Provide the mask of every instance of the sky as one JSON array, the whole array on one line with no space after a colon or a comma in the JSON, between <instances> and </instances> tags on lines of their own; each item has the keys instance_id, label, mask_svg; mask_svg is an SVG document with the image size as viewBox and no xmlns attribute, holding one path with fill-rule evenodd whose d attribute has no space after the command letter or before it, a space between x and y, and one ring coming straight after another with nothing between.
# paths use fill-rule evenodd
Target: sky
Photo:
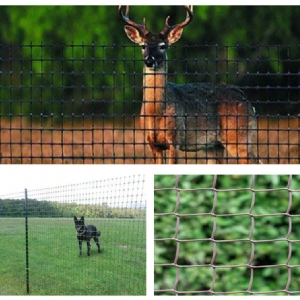
<instances>
[{"instance_id":1,"label":"sky","mask_svg":"<svg viewBox=\"0 0 300 300\"><path fill-rule=\"evenodd\" d=\"M137 174L144 174L143 169L137 166L133 168L129 166L93 165L0 165L0 198L4 195L22 192L26 189L31 190L68 185L71 184L76 184L115 178Z\"/></svg>"},{"instance_id":2,"label":"sky","mask_svg":"<svg viewBox=\"0 0 300 300\"><path fill-rule=\"evenodd\" d=\"M288 174L292 173L299 174L298 166L294 165L259 165L245 165L241 168L232 164L229 169L227 165L164 165L160 166L132 165L0 165L0 196L14 193L23 192L25 188L30 189L37 189L61 186L72 184L84 183L88 182L121 177L136 174L146 174L146 181L148 195L153 195L153 187L154 189L153 178L154 174L246 174Z\"/></svg>"}]
</instances>

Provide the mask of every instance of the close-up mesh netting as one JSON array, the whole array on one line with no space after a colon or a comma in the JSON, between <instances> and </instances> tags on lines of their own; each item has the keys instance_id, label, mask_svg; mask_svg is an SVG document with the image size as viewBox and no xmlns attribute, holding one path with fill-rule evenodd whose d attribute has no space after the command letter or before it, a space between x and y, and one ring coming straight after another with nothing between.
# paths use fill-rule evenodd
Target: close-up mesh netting
<instances>
[{"instance_id":1,"label":"close-up mesh netting","mask_svg":"<svg viewBox=\"0 0 300 300\"><path fill-rule=\"evenodd\" d=\"M155 213L154 218L155 233L154 248L154 281L156 295L299 295L300 255L299 245L300 241L300 175L169 175L155 175L154 204Z\"/></svg>"},{"instance_id":2,"label":"close-up mesh netting","mask_svg":"<svg viewBox=\"0 0 300 300\"><path fill-rule=\"evenodd\" d=\"M0 220L1 230L0 235L1 245L0 258L1 262L0 273L0 280L1 284L0 295L146 295L146 200L144 175L132 175L130 176L35 190L26 190L22 193L0 196ZM79 247L79 240L82 244L82 252ZM90 241L90 251L88 246Z\"/></svg>"},{"instance_id":3,"label":"close-up mesh netting","mask_svg":"<svg viewBox=\"0 0 300 300\"><path fill-rule=\"evenodd\" d=\"M95 44L51 44L0 44L0 127L0 163L90 163L113 164L148 164L153 162L153 155L148 146L147 130L148 122L140 119L143 91L156 86L143 85L143 63L140 47L130 43L109 45ZM168 80L177 84L198 83L202 85L186 90L186 97L176 93L176 87L167 92L176 108L172 115L176 126L171 127L169 120L162 124L161 115L144 115L154 121L154 134L160 139L155 142L164 153L164 161L168 161L170 154L167 150L169 141L163 137L169 133L176 135L171 144L178 148L175 159L179 163L234 163L238 162L294 164L299 162L299 45L249 45L186 44L176 45L169 50L168 71ZM162 99L162 105L168 101Z\"/></svg>"}]
</instances>

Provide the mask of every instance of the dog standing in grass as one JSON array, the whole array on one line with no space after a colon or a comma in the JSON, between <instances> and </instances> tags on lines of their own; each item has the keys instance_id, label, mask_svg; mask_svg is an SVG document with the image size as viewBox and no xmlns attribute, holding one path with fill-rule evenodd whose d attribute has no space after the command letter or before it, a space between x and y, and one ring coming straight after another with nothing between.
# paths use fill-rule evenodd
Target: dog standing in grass
<instances>
[{"instance_id":1,"label":"dog standing in grass","mask_svg":"<svg viewBox=\"0 0 300 300\"><path fill-rule=\"evenodd\" d=\"M101 233L101 232L96 230L98 229L93 225L89 225L85 226L84 222L84 218L82 215L81 219L77 219L77 218L78 217L74 216L75 227L79 244L79 256L82 256L82 242L85 241L87 242L87 255L90 256L90 251L91 247L90 240L93 238L98 248L98 253L101 253L99 241L98 237L100 237Z\"/></svg>"}]
</instances>

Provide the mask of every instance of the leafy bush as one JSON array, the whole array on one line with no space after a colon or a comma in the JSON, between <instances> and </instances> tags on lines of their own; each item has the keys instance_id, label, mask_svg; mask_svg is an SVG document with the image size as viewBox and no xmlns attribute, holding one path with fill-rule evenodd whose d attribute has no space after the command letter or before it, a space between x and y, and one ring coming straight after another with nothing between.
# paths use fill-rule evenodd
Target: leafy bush
<instances>
[{"instance_id":1,"label":"leafy bush","mask_svg":"<svg viewBox=\"0 0 300 300\"><path fill-rule=\"evenodd\" d=\"M300 277L300 268L295 267L299 264L300 250L297 244L300 238L300 192L299 188L300 176L293 176L291 183L288 175L257 175L254 181L252 176L246 175L222 175L215 177L211 175L182 175L178 183L178 188L175 188L176 175L156 175L155 180L155 200L154 204L155 212L155 265L155 290L169 290L165 292L158 292L159 295L174 294L174 290L187 294L193 291L205 291L208 295L210 289L214 292L240 292L246 295L253 271L253 282L249 289L253 292L265 292L285 290L288 280L288 272L291 270L291 284L286 288L290 291L299 291ZM287 294L282 291L275 294ZM289 253L293 254L289 260ZM214 277L215 281L212 287Z\"/></svg>"}]
</instances>

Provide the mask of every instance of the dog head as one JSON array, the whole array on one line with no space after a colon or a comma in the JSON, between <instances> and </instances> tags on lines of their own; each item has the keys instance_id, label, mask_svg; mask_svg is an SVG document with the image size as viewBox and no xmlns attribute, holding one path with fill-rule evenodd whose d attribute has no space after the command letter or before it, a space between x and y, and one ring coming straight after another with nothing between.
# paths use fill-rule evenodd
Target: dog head
<instances>
[{"instance_id":1,"label":"dog head","mask_svg":"<svg viewBox=\"0 0 300 300\"><path fill-rule=\"evenodd\" d=\"M78 235L79 233L79 235L84 233L86 229L84 223L84 218L82 215L81 219L77 219L76 215L75 217L74 215L75 230L76 229Z\"/></svg>"}]
</instances>

